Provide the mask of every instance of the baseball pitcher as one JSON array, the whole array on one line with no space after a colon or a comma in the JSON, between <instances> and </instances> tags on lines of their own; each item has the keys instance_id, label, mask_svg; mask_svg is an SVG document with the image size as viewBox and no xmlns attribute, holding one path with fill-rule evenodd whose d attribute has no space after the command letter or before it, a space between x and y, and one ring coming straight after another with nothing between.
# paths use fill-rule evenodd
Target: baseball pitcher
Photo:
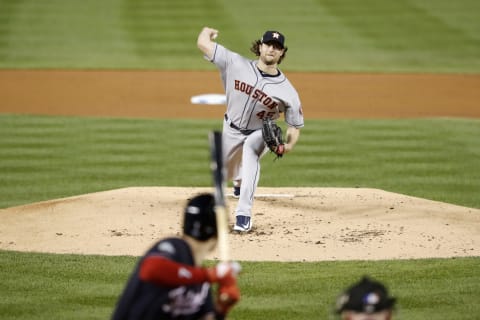
<instances>
[{"instance_id":1,"label":"baseball pitcher","mask_svg":"<svg viewBox=\"0 0 480 320\"><path fill-rule=\"evenodd\" d=\"M219 31L205 26L198 35L197 46L203 53L206 59L215 64L219 70L226 95L227 103L222 133L224 161L227 168L227 181L233 181L234 193L239 199L235 212L236 220L234 230L240 232L249 232L252 228L252 210L254 195L260 178L260 159L269 150L279 157L291 151L299 139L300 129L305 125L299 95L287 78L278 68L288 49L285 45L285 36L277 31L266 31L261 38L253 42L251 50L259 59L255 60L248 59L215 42ZM283 112L287 128L285 137L282 137L282 130L274 123Z\"/></svg>"}]
</instances>

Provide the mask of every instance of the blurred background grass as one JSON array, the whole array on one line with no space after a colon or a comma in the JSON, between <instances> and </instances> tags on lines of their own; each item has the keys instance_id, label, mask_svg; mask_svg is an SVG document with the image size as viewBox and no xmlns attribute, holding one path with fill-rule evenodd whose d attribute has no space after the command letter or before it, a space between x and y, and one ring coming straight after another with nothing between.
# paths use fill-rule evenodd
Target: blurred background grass
<instances>
[{"instance_id":1,"label":"blurred background grass","mask_svg":"<svg viewBox=\"0 0 480 320\"><path fill-rule=\"evenodd\" d=\"M196 70L213 68L203 62L195 45L197 35L203 25L209 25L222 31L217 41L240 53L249 54L249 45L267 29L277 29L285 33L289 49L288 58L282 67L286 70L306 71L383 72L431 72L476 73L480 72L480 2L475 0L398 0L339 0L258 1L166 0L24 0L20 1L0 0L0 68L69 68L102 69L111 68Z\"/></svg>"}]
</instances>

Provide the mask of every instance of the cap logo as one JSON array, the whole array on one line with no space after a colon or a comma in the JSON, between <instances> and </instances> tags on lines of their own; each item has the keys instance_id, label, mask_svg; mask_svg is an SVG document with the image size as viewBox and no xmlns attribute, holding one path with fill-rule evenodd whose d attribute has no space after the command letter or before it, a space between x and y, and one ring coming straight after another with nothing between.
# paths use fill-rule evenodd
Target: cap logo
<instances>
[{"instance_id":1,"label":"cap logo","mask_svg":"<svg viewBox=\"0 0 480 320\"><path fill-rule=\"evenodd\" d=\"M176 250L172 244L168 242L161 242L157 247L159 251L168 253L169 254L174 254Z\"/></svg>"},{"instance_id":2,"label":"cap logo","mask_svg":"<svg viewBox=\"0 0 480 320\"><path fill-rule=\"evenodd\" d=\"M367 295L364 300L365 300L365 303L375 305L373 304L378 304L380 300L380 297L374 292L372 292Z\"/></svg>"},{"instance_id":3,"label":"cap logo","mask_svg":"<svg viewBox=\"0 0 480 320\"><path fill-rule=\"evenodd\" d=\"M200 213L200 208L195 206L188 206L186 210L188 214L193 214L195 215Z\"/></svg>"},{"instance_id":4,"label":"cap logo","mask_svg":"<svg viewBox=\"0 0 480 320\"><path fill-rule=\"evenodd\" d=\"M272 34L273 38L278 39L279 39L280 36L279 33L275 32Z\"/></svg>"}]
</instances>

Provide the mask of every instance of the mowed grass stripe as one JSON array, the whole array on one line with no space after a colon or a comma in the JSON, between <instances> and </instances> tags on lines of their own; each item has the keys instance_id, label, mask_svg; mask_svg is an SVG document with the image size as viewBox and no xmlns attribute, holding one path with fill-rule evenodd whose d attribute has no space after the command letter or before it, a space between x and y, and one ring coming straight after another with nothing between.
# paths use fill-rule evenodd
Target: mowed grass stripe
<instances>
[{"instance_id":1,"label":"mowed grass stripe","mask_svg":"<svg viewBox=\"0 0 480 320\"><path fill-rule=\"evenodd\" d=\"M478 1L462 0L453 3L447 0L429 1L422 0L378 1L313 1L301 0L293 2L263 1L216 1L204 0L160 1L138 0L70 1L52 0L47 2L31 0L19 1L0 0L0 68L47 68L116 69L121 68L187 70L213 70L213 66L203 60L195 44L201 27L207 24L221 31L219 41L237 52L248 55L251 42L269 28L278 29L286 34L289 48L288 57L282 66L284 70L306 71L389 72L429 72L478 73L480 69L478 54L480 49ZM274 21L265 21L265 11L276 17Z\"/></svg>"},{"instance_id":2,"label":"mowed grass stripe","mask_svg":"<svg viewBox=\"0 0 480 320\"><path fill-rule=\"evenodd\" d=\"M126 39L122 24L118 17L121 11L121 2L116 0L108 0L99 2L89 0L80 2L52 0L47 2L43 1L23 1L14 6L10 6L9 15L10 15L8 31L3 37L5 45L5 61L10 61L14 65L20 65L27 68L44 67L50 68L71 66L77 64L80 68L96 62L102 56L105 60L110 55L110 60L121 59L135 59L133 49ZM1 6L12 1L2 1Z\"/></svg>"},{"instance_id":3,"label":"mowed grass stripe","mask_svg":"<svg viewBox=\"0 0 480 320\"><path fill-rule=\"evenodd\" d=\"M195 186L210 186L208 132L220 129L221 121L205 120L117 119L1 115L0 127L2 155L0 160L3 194L10 195L1 199L1 206L6 206L128 186L162 185ZM480 165L478 161L480 128L478 120L452 119L408 120L308 120L295 151L278 160L269 152L262 161L261 186L371 187L476 207L480 207L477 191L480 187ZM25 191L15 196L11 191L20 182ZM31 197L41 194L43 198Z\"/></svg>"},{"instance_id":4,"label":"mowed grass stripe","mask_svg":"<svg viewBox=\"0 0 480 320\"><path fill-rule=\"evenodd\" d=\"M208 162L208 130L215 126L210 126L208 121L199 126L190 121L181 122L141 120L47 117L34 117L38 122L28 120L21 116L5 116L1 118L7 124L0 129L2 153L0 164L4 189L2 200L8 202L17 197L23 199L19 202L30 202L31 195L36 201L114 188L141 185L176 185L184 183L185 175L192 185L206 185L210 182ZM170 132L178 135L178 139L172 139ZM53 124L51 119L56 119L58 125ZM18 185L22 187L20 193L16 194L19 190ZM43 185L45 189L37 191Z\"/></svg>"},{"instance_id":5,"label":"mowed grass stripe","mask_svg":"<svg viewBox=\"0 0 480 320\"><path fill-rule=\"evenodd\" d=\"M308 123L302 132L301 141L294 152L284 159L277 161L263 161L262 183L266 185L281 186L285 183L277 176L278 172L288 176L289 184L301 186L308 180L319 186L350 187L354 186L372 187L449 202L447 198L455 199L453 203L463 203L470 206L478 206L477 193L480 165L478 159L480 128L479 120L453 119L419 119L415 120L321 120ZM432 189L437 196L428 195Z\"/></svg>"},{"instance_id":6,"label":"mowed grass stripe","mask_svg":"<svg viewBox=\"0 0 480 320\"><path fill-rule=\"evenodd\" d=\"M195 46L196 38L201 27L208 22L215 21L219 24L228 25L228 18L221 2L215 1L177 1L155 2L148 0L128 0L124 9L122 17L125 22L125 27L136 53L140 58L149 60L158 68L171 68L172 64L182 68L183 61L190 60L195 52L201 64L202 59Z\"/></svg>"},{"instance_id":7,"label":"mowed grass stripe","mask_svg":"<svg viewBox=\"0 0 480 320\"><path fill-rule=\"evenodd\" d=\"M273 319L331 319L336 299L340 290L367 273L374 278L382 280L399 302L395 315L404 319L475 319L480 307L476 301L480 288L477 280L479 275L478 258L458 258L454 259L437 259L382 261L358 261L299 263L242 262L242 275L239 279L239 285L242 291L242 301L232 310L231 317L237 319L264 319L266 314ZM0 284L0 290L2 318L9 319L104 319L110 316L118 297L137 261L137 257L87 256L66 254L62 255L0 251L0 274L3 280Z\"/></svg>"}]
</instances>

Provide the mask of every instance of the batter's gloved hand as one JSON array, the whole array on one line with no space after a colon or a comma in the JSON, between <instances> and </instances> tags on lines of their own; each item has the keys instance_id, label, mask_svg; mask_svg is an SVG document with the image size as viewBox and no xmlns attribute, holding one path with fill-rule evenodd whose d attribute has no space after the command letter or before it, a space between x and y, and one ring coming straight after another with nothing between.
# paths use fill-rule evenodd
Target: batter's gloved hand
<instances>
[{"instance_id":1,"label":"batter's gloved hand","mask_svg":"<svg viewBox=\"0 0 480 320\"><path fill-rule=\"evenodd\" d=\"M220 285L218 289L218 293L216 305L217 307L217 312L225 316L231 309L240 299L240 291L238 287L235 279L234 283L227 285Z\"/></svg>"},{"instance_id":2,"label":"batter's gloved hand","mask_svg":"<svg viewBox=\"0 0 480 320\"><path fill-rule=\"evenodd\" d=\"M285 152L285 146L283 140L283 136L282 129L270 118L263 119L262 132L263 138L265 143L270 150L278 156L276 157L282 157Z\"/></svg>"},{"instance_id":3,"label":"batter's gloved hand","mask_svg":"<svg viewBox=\"0 0 480 320\"><path fill-rule=\"evenodd\" d=\"M221 262L214 267L206 268L206 277L208 282L213 283L219 282L220 286L224 285L228 285L232 283L236 283L236 278L238 274L239 274L241 270L241 265L237 262Z\"/></svg>"}]
</instances>

